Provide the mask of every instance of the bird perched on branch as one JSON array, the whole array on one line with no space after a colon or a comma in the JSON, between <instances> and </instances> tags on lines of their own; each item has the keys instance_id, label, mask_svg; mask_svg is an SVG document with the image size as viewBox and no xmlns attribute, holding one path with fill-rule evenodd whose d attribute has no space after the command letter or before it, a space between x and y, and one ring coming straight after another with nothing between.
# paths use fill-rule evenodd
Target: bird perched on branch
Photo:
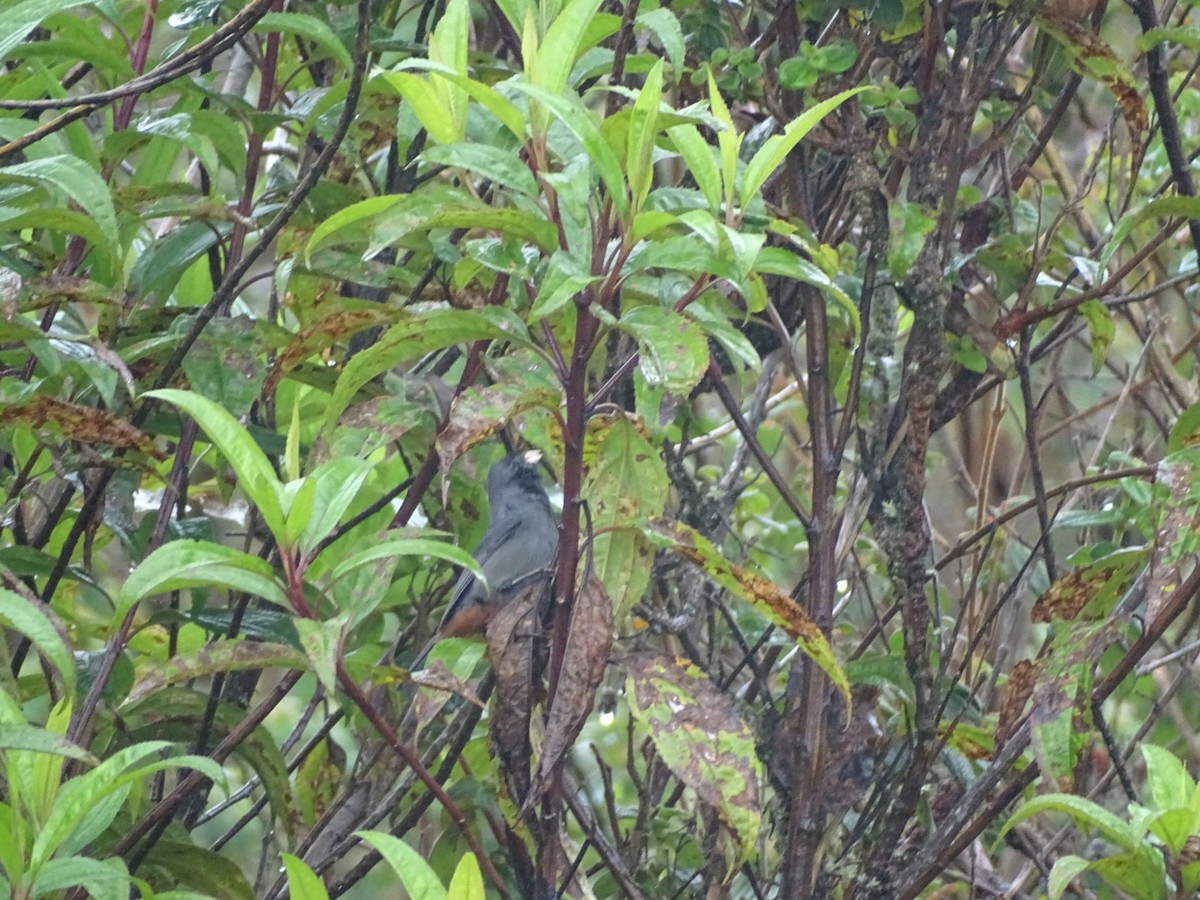
<instances>
[{"instance_id":1,"label":"bird perched on branch","mask_svg":"<svg viewBox=\"0 0 1200 900\"><path fill-rule=\"evenodd\" d=\"M483 631L493 611L540 572L547 572L557 553L558 529L536 465L541 453L532 451L522 454L510 454L494 464L488 474L486 487L489 511L488 524L481 542L473 554L486 578L486 587L469 571L462 571L437 631L410 665L410 669L419 668L434 645L443 638L465 636Z\"/></svg>"}]
</instances>

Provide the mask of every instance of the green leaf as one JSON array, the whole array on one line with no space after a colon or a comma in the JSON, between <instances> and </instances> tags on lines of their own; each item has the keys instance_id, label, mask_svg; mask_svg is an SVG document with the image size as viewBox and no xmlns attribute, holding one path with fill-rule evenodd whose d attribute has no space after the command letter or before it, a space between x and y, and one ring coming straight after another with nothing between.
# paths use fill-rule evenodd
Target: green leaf
<instances>
[{"instance_id":1,"label":"green leaf","mask_svg":"<svg viewBox=\"0 0 1200 900\"><path fill-rule=\"evenodd\" d=\"M655 38L665 50L676 80L682 77L686 70L685 56L686 52L684 35L678 19L673 11L664 6L656 9L639 12L636 19L637 25Z\"/></svg>"},{"instance_id":2,"label":"green leaf","mask_svg":"<svg viewBox=\"0 0 1200 900\"><path fill-rule=\"evenodd\" d=\"M239 484L249 500L256 506L267 527L277 540L285 534L284 522L279 493L281 486L275 472L264 453L241 424L225 409L198 394L174 389L148 391L143 396L167 401L192 417L234 469L238 477Z\"/></svg>"},{"instance_id":3,"label":"green leaf","mask_svg":"<svg viewBox=\"0 0 1200 900\"><path fill-rule=\"evenodd\" d=\"M837 302L845 312L853 326L855 335L861 333L861 318L856 304L821 268L801 256L796 252L774 247L762 247L754 263L755 273L762 275L774 275L791 278L811 285L819 289Z\"/></svg>"},{"instance_id":4,"label":"green leaf","mask_svg":"<svg viewBox=\"0 0 1200 900\"><path fill-rule=\"evenodd\" d=\"M555 313L567 304L577 295L593 284L601 281L600 276L591 276L581 261L567 250L557 250L551 257L538 286L538 291L529 315L528 320L531 325L542 319Z\"/></svg>"},{"instance_id":5,"label":"green leaf","mask_svg":"<svg viewBox=\"0 0 1200 900\"><path fill-rule=\"evenodd\" d=\"M417 851L399 839L387 833L371 831L362 831L355 834L377 850L397 874L404 889L413 900L446 900L447 892L430 866Z\"/></svg>"},{"instance_id":6,"label":"green leaf","mask_svg":"<svg viewBox=\"0 0 1200 900\"><path fill-rule=\"evenodd\" d=\"M396 207L405 208L424 203L424 197L417 195L383 195L358 202L339 210L321 222L313 232L305 248L305 266L311 265L311 257L335 236L340 232L350 232L349 236L343 236L343 240L347 241L362 237L366 225Z\"/></svg>"},{"instance_id":7,"label":"green leaf","mask_svg":"<svg viewBox=\"0 0 1200 900\"><path fill-rule=\"evenodd\" d=\"M782 628L796 641L799 648L823 670L839 690L848 708L852 705L848 680L838 663L828 640L799 604L760 574L741 568L728 561L706 537L684 524L664 519L655 519L639 523L642 531L654 546L672 550L695 565L714 581L752 604L770 620Z\"/></svg>"},{"instance_id":8,"label":"green leaf","mask_svg":"<svg viewBox=\"0 0 1200 900\"><path fill-rule=\"evenodd\" d=\"M468 59L468 42L470 23L470 14L467 0L450 0L429 40L428 55L431 60L444 65L463 76L467 75ZM466 134L467 114L467 94L463 89L439 75L431 74L428 80L440 98L444 112L453 124L455 139L461 141Z\"/></svg>"},{"instance_id":9,"label":"green leaf","mask_svg":"<svg viewBox=\"0 0 1200 900\"><path fill-rule=\"evenodd\" d=\"M40 655L56 669L63 681L66 696L73 696L75 684L75 669L73 657L65 638L66 631L49 607L5 588L0 588L0 623L24 637L29 639Z\"/></svg>"},{"instance_id":10,"label":"green leaf","mask_svg":"<svg viewBox=\"0 0 1200 900\"><path fill-rule=\"evenodd\" d=\"M861 86L837 94L817 104L803 113L787 125L782 135L774 135L756 152L747 165L743 176L740 207L744 210L769 176L783 163L787 156L800 140L827 115L851 97L866 90L866 86Z\"/></svg>"},{"instance_id":11,"label":"green leaf","mask_svg":"<svg viewBox=\"0 0 1200 900\"><path fill-rule=\"evenodd\" d=\"M531 64L526 60L526 74L531 84L544 89L555 95L562 94L567 84L567 79L576 60L587 28L599 9L602 0L569 0L547 30L541 44L552 51L537 54Z\"/></svg>"},{"instance_id":12,"label":"green leaf","mask_svg":"<svg viewBox=\"0 0 1200 900\"><path fill-rule=\"evenodd\" d=\"M1056 793L1035 797L1021 806L1006 822L1000 832L1001 837L1022 821L1043 812L1050 811L1066 814L1078 825L1096 830L1109 842L1126 850L1135 850L1139 842L1132 832L1132 826L1104 808L1085 798L1073 795Z\"/></svg>"},{"instance_id":13,"label":"green leaf","mask_svg":"<svg viewBox=\"0 0 1200 900\"><path fill-rule=\"evenodd\" d=\"M50 754L78 760L96 766L100 761L86 749L49 730L25 723L0 724L0 751L19 750Z\"/></svg>"},{"instance_id":14,"label":"green leaf","mask_svg":"<svg viewBox=\"0 0 1200 900\"><path fill-rule=\"evenodd\" d=\"M26 0L6 8L3 13L4 23L3 31L0 35L0 60L4 59L15 47L19 46L34 29L47 17L53 14L83 5L93 5L93 0Z\"/></svg>"},{"instance_id":15,"label":"green leaf","mask_svg":"<svg viewBox=\"0 0 1200 900\"><path fill-rule=\"evenodd\" d=\"M630 526L636 518L662 515L668 494L669 481L662 459L635 422L624 416L614 420L599 417L591 419L584 441L583 460L586 472L580 495L587 501L595 536L592 547L594 571L611 599L616 621L623 622L633 605L641 600L649 583L654 551L643 535Z\"/></svg>"},{"instance_id":16,"label":"green leaf","mask_svg":"<svg viewBox=\"0 0 1200 900\"><path fill-rule=\"evenodd\" d=\"M194 587L221 587L245 592L283 606L288 606L287 598L270 565L260 558L209 541L179 540L164 545L150 555L129 575L118 596L114 622L120 622L130 607L150 596Z\"/></svg>"},{"instance_id":17,"label":"green leaf","mask_svg":"<svg viewBox=\"0 0 1200 900\"><path fill-rule=\"evenodd\" d=\"M329 574L329 581L336 581L363 566L380 559L408 556L430 557L444 560L468 570L481 580L486 581L483 571L471 555L457 546L443 541L414 537L390 537L378 542L343 559Z\"/></svg>"},{"instance_id":18,"label":"green leaf","mask_svg":"<svg viewBox=\"0 0 1200 900\"><path fill-rule=\"evenodd\" d=\"M662 95L663 64L660 59L647 75L644 83L633 106L626 137L626 171L631 197L631 209L636 214L640 209L650 189L653 179L653 153L658 132L658 110Z\"/></svg>"},{"instance_id":19,"label":"green leaf","mask_svg":"<svg viewBox=\"0 0 1200 900\"><path fill-rule=\"evenodd\" d=\"M268 12L260 18L251 30L258 32L280 32L306 38L328 51L329 55L346 70L353 69L353 60L344 43L339 40L327 23L313 16L294 12Z\"/></svg>"},{"instance_id":20,"label":"green leaf","mask_svg":"<svg viewBox=\"0 0 1200 900\"><path fill-rule=\"evenodd\" d=\"M210 900L215 897L224 900L256 900L256 893L241 870L235 858L181 840L159 839L150 850L141 866L144 870L161 874L162 880L190 890L155 894L153 900L169 900L172 894L183 900ZM144 892L142 897L151 900L149 892Z\"/></svg>"},{"instance_id":21,"label":"green leaf","mask_svg":"<svg viewBox=\"0 0 1200 900\"><path fill-rule=\"evenodd\" d=\"M201 221L191 221L171 230L167 235L152 242L140 254L130 273L130 283L145 295L152 295L161 302L165 302L171 295L190 265L202 257L220 240L225 229L219 224Z\"/></svg>"},{"instance_id":22,"label":"green leaf","mask_svg":"<svg viewBox=\"0 0 1200 900\"><path fill-rule=\"evenodd\" d=\"M679 125L669 129L667 133L683 160L687 171L695 181L709 208L714 214L719 211L721 203L721 175L718 169L713 147L704 140L694 125Z\"/></svg>"},{"instance_id":23,"label":"green leaf","mask_svg":"<svg viewBox=\"0 0 1200 900\"><path fill-rule=\"evenodd\" d=\"M1080 305L1079 310L1087 324L1091 341L1090 347L1093 375L1098 374L1103 367L1109 347L1115 336L1115 326L1108 308L1097 300L1090 300Z\"/></svg>"},{"instance_id":24,"label":"green leaf","mask_svg":"<svg viewBox=\"0 0 1200 900\"><path fill-rule=\"evenodd\" d=\"M453 876L447 894L448 900L485 900L486 896L482 874L477 860L473 853L467 853L460 859Z\"/></svg>"},{"instance_id":25,"label":"green leaf","mask_svg":"<svg viewBox=\"0 0 1200 900\"><path fill-rule=\"evenodd\" d=\"M124 900L129 897L132 880L123 860L115 857L102 860L74 856L49 860L39 868L30 895L34 898L57 894L69 888L81 886L87 888L87 895L95 900Z\"/></svg>"},{"instance_id":26,"label":"green leaf","mask_svg":"<svg viewBox=\"0 0 1200 900\"><path fill-rule=\"evenodd\" d=\"M737 132L728 109L721 95L710 67L707 72L710 108L722 127L717 131L717 135L725 202L728 215L733 211L737 168L742 138Z\"/></svg>"},{"instance_id":27,"label":"green leaf","mask_svg":"<svg viewBox=\"0 0 1200 900\"><path fill-rule=\"evenodd\" d=\"M262 641L252 641L240 639L210 642L194 649L181 652L141 672L123 705L132 706L174 684L185 683L196 678L204 678L220 673L269 668L285 668L302 669L306 658L294 647Z\"/></svg>"},{"instance_id":28,"label":"green leaf","mask_svg":"<svg viewBox=\"0 0 1200 900\"><path fill-rule=\"evenodd\" d=\"M629 216L629 202L625 187L625 179L618 159L603 137L593 115L574 94L560 96L552 93L537 85L514 81L512 87L528 95L547 109L579 140L605 186L616 210L623 220Z\"/></svg>"},{"instance_id":29,"label":"green leaf","mask_svg":"<svg viewBox=\"0 0 1200 900\"><path fill-rule=\"evenodd\" d=\"M1196 787L1196 781L1191 777L1182 761L1175 755L1165 748L1150 744L1142 744L1140 748L1146 764L1147 780L1153 802L1153 808L1160 810L1168 810L1188 806Z\"/></svg>"},{"instance_id":30,"label":"green leaf","mask_svg":"<svg viewBox=\"0 0 1200 900\"><path fill-rule=\"evenodd\" d=\"M451 144L461 140L462 136L453 117L447 114L444 96L427 79L403 72L391 72L384 76L402 96L412 109L417 118L433 140L441 144Z\"/></svg>"},{"instance_id":31,"label":"green leaf","mask_svg":"<svg viewBox=\"0 0 1200 900\"><path fill-rule=\"evenodd\" d=\"M289 891L289 896L295 900L328 900L328 894L323 882L301 859L287 852L281 854L286 872Z\"/></svg>"},{"instance_id":32,"label":"green leaf","mask_svg":"<svg viewBox=\"0 0 1200 900\"><path fill-rule=\"evenodd\" d=\"M283 486L281 499L285 517L284 534L278 538L281 549L290 550L296 546L301 534L309 527L316 491L316 484L312 479L304 478L289 483Z\"/></svg>"},{"instance_id":33,"label":"green leaf","mask_svg":"<svg viewBox=\"0 0 1200 900\"><path fill-rule=\"evenodd\" d=\"M662 386L673 394L686 395L699 383L708 367L709 357L707 340L697 324L682 314L662 307L646 305L628 310L621 318L618 328L636 337L641 355L639 366L648 383L653 386Z\"/></svg>"},{"instance_id":34,"label":"green leaf","mask_svg":"<svg viewBox=\"0 0 1200 900\"><path fill-rule=\"evenodd\" d=\"M426 162L465 169L493 182L519 191L531 197L538 196L537 186L529 167L514 152L490 145L463 143L455 143L428 148L421 156Z\"/></svg>"},{"instance_id":35,"label":"green leaf","mask_svg":"<svg viewBox=\"0 0 1200 900\"><path fill-rule=\"evenodd\" d=\"M97 171L82 160L70 155L58 155L28 161L0 169L0 185L7 179L36 182L53 191L62 191L91 218L103 236L103 242L98 249L106 255L114 272L118 272L119 237L116 214L110 190Z\"/></svg>"},{"instance_id":36,"label":"green leaf","mask_svg":"<svg viewBox=\"0 0 1200 900\"><path fill-rule=\"evenodd\" d=\"M1090 868L1090 861L1076 855L1068 855L1060 858L1055 861L1048 879L1048 894L1049 900L1059 900L1075 878Z\"/></svg>"},{"instance_id":37,"label":"green leaf","mask_svg":"<svg viewBox=\"0 0 1200 900\"><path fill-rule=\"evenodd\" d=\"M375 466L375 462L351 457L342 457L322 464L309 477L315 491L309 519L300 544L301 549L307 552L314 548L336 528L349 506L357 496L364 482Z\"/></svg>"},{"instance_id":38,"label":"green leaf","mask_svg":"<svg viewBox=\"0 0 1200 900\"><path fill-rule=\"evenodd\" d=\"M1101 251L1098 267L1099 271L1104 271L1116 250L1136 227L1148 220L1172 217L1179 217L1200 220L1200 198L1192 197L1170 196L1152 200L1139 209L1132 210L1121 217L1114 227L1112 236Z\"/></svg>"},{"instance_id":39,"label":"green leaf","mask_svg":"<svg viewBox=\"0 0 1200 900\"><path fill-rule=\"evenodd\" d=\"M1175 423L1171 428L1167 447L1169 455L1175 453L1187 447L1195 446L1200 443L1200 401L1190 406L1181 413Z\"/></svg>"},{"instance_id":40,"label":"green leaf","mask_svg":"<svg viewBox=\"0 0 1200 900\"><path fill-rule=\"evenodd\" d=\"M168 686L154 692L137 704L125 704L121 709L121 716L130 738L136 740L151 735L166 737L176 742L192 742L202 729L210 731L214 742L222 740L241 727L246 714L244 709L227 702L218 702L214 716L209 692L177 686ZM247 737L241 738L234 752L260 780L274 816L290 847L300 818L289 778L288 768L276 741L266 726L260 725Z\"/></svg>"},{"instance_id":41,"label":"green leaf","mask_svg":"<svg viewBox=\"0 0 1200 900\"><path fill-rule=\"evenodd\" d=\"M732 360L739 360L747 369L755 369L761 365L761 360L753 345L739 328L720 308L730 302L715 291L708 291L685 309L684 314L698 322L704 331L718 342Z\"/></svg>"},{"instance_id":42,"label":"green leaf","mask_svg":"<svg viewBox=\"0 0 1200 900\"><path fill-rule=\"evenodd\" d=\"M38 832L30 853L30 871L36 871L57 851L76 852L105 830L120 809L106 806L103 815L98 814L97 804L113 793L128 790L131 784L155 772L168 768L195 768L222 785L226 780L222 768L211 759L194 755L186 755L140 766L142 761L172 747L167 741L147 741L118 751L95 768L63 784L50 813Z\"/></svg>"},{"instance_id":43,"label":"green leaf","mask_svg":"<svg viewBox=\"0 0 1200 900\"><path fill-rule=\"evenodd\" d=\"M326 412L325 429L331 428L359 390L371 380L405 361L445 347L482 340L528 340L524 324L510 311L496 306L477 310L442 309L405 317L390 329L372 346L352 357L339 379Z\"/></svg>"},{"instance_id":44,"label":"green leaf","mask_svg":"<svg viewBox=\"0 0 1200 900\"><path fill-rule=\"evenodd\" d=\"M337 663L341 656L347 620L345 616L340 616L333 619L321 621L310 619L296 618L295 624L300 640L301 646L319 680L329 694L335 694L337 689Z\"/></svg>"},{"instance_id":45,"label":"green leaf","mask_svg":"<svg viewBox=\"0 0 1200 900\"><path fill-rule=\"evenodd\" d=\"M403 62L399 68L406 69L420 69L437 73L450 82L459 87L491 113L519 142L524 142L526 134L526 123L524 115L519 108L492 87L453 71L447 67L429 60L417 59L410 59Z\"/></svg>"}]
</instances>

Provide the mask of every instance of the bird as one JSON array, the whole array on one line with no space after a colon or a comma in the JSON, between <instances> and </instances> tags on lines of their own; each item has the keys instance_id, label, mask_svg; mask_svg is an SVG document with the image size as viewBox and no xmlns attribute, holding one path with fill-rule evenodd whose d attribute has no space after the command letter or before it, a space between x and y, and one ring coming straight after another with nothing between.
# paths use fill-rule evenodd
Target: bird
<instances>
[{"instance_id":1,"label":"bird","mask_svg":"<svg viewBox=\"0 0 1200 900\"><path fill-rule=\"evenodd\" d=\"M488 522L484 535L473 555L486 577L486 586L468 569L461 573L437 630L408 667L417 670L437 642L446 637L458 637L483 632L493 611L512 596L514 590L524 586L532 575L549 568L556 556L558 543L558 527L536 465L542 455L537 451L508 454L492 466L487 476Z\"/></svg>"}]
</instances>

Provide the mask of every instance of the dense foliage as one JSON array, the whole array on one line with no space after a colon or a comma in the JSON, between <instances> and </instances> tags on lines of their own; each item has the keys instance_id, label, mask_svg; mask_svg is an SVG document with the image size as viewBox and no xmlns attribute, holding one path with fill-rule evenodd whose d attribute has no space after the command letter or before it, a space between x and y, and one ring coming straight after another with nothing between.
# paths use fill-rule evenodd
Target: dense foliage
<instances>
[{"instance_id":1,"label":"dense foliage","mask_svg":"<svg viewBox=\"0 0 1200 900\"><path fill-rule=\"evenodd\" d=\"M296 0L0 0L0 818L0 897L300 897L395 895L397 878L412 897L643 897L1192 896L1200 883L1200 792L1187 768L1196 761L1197 471L1196 287L1200 209L1189 167L1200 147L1200 24L1191 4L876 0L722 3L646 0ZM492 617L484 637L442 640L420 673L408 670L487 524L484 474L507 451L537 448L561 518L559 559Z\"/></svg>"}]
</instances>

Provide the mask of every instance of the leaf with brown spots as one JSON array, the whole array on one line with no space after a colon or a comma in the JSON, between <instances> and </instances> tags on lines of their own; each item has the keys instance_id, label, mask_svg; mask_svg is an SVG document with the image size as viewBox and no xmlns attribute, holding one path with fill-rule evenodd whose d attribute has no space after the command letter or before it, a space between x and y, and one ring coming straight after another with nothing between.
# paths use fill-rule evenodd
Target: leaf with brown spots
<instances>
[{"instance_id":1,"label":"leaf with brown spots","mask_svg":"<svg viewBox=\"0 0 1200 900\"><path fill-rule=\"evenodd\" d=\"M1131 144L1131 172L1139 172L1146 147L1146 137L1149 127L1149 113L1144 99L1142 86L1116 54L1098 35L1085 26L1062 15L1056 14L1047 7L1038 12L1037 19L1040 28L1062 46L1070 58L1073 67L1080 75L1103 83L1112 93L1128 128Z\"/></svg>"},{"instance_id":2,"label":"leaf with brown spots","mask_svg":"<svg viewBox=\"0 0 1200 900\"><path fill-rule=\"evenodd\" d=\"M617 620L623 622L632 606L642 599L650 579L654 550L639 531L625 527L635 520L661 515L668 497L669 479L661 458L646 437L641 419L622 416L597 416L589 420L584 438L583 461L586 472L581 492L590 513L588 523L596 533L591 546L594 570L612 601Z\"/></svg>"},{"instance_id":3,"label":"leaf with brown spots","mask_svg":"<svg viewBox=\"0 0 1200 900\"><path fill-rule=\"evenodd\" d=\"M93 444L103 444L121 448L136 449L158 460L166 459L164 454L158 450L150 437L123 419L107 411L72 403L48 396L36 396L27 401L4 406L0 411L0 428L10 428L16 425L24 425L37 430L47 429L63 434L67 439Z\"/></svg>"},{"instance_id":4,"label":"leaf with brown spots","mask_svg":"<svg viewBox=\"0 0 1200 900\"><path fill-rule=\"evenodd\" d=\"M595 575L584 580L573 608L560 677L548 714L542 749L531 793L524 803L528 810L547 789L554 771L577 738L593 707L594 699L608 663L613 640L613 604Z\"/></svg>"},{"instance_id":5,"label":"leaf with brown spots","mask_svg":"<svg viewBox=\"0 0 1200 900\"><path fill-rule=\"evenodd\" d=\"M437 445L443 476L447 474L455 461L471 448L486 440L501 429L514 417L531 408L556 409L560 401L558 394L544 388L530 389L518 383L468 388L453 400L447 425L437 436Z\"/></svg>"},{"instance_id":6,"label":"leaf with brown spots","mask_svg":"<svg viewBox=\"0 0 1200 900\"><path fill-rule=\"evenodd\" d=\"M799 648L826 673L838 688L848 707L851 703L849 681L838 663L828 641L817 626L798 604L769 580L736 565L724 558L710 541L697 531L683 524L663 519L649 519L640 523L642 533L657 547L671 550L689 560L720 585L749 602L796 640Z\"/></svg>"},{"instance_id":7,"label":"leaf with brown spots","mask_svg":"<svg viewBox=\"0 0 1200 900\"><path fill-rule=\"evenodd\" d=\"M1159 462L1156 483L1166 489L1165 510L1161 525L1156 528L1146 584L1146 626L1150 628L1166 606L1183 578L1184 570L1194 559L1194 544L1200 512L1196 492L1197 469L1191 461L1192 453L1175 453Z\"/></svg>"},{"instance_id":8,"label":"leaf with brown spots","mask_svg":"<svg viewBox=\"0 0 1200 900\"><path fill-rule=\"evenodd\" d=\"M274 643L239 640L230 640L204 645L192 651L178 654L164 661L157 661L146 671L140 672L134 686L124 702L129 705L136 704L148 696L170 685L213 674L264 668L305 668L307 664L304 655L294 648Z\"/></svg>"},{"instance_id":9,"label":"leaf with brown spots","mask_svg":"<svg viewBox=\"0 0 1200 900\"><path fill-rule=\"evenodd\" d=\"M342 309L325 316L297 333L294 337L272 362L262 390L264 396L273 395L283 377L301 363L315 354L330 348L340 341L368 328L392 323L397 316L388 314L386 308L369 305L364 303L353 309Z\"/></svg>"},{"instance_id":10,"label":"leaf with brown spots","mask_svg":"<svg viewBox=\"0 0 1200 900\"><path fill-rule=\"evenodd\" d=\"M1088 567L1075 570L1057 580L1036 601L1031 612L1031 620L1036 623L1048 623L1054 621L1100 621L1110 614L1120 599L1133 572L1144 561L1145 553L1141 548L1112 554Z\"/></svg>"},{"instance_id":11,"label":"leaf with brown spots","mask_svg":"<svg viewBox=\"0 0 1200 900\"><path fill-rule=\"evenodd\" d=\"M648 651L632 654L623 661L628 674L627 695L631 714L647 731L664 763L681 782L693 790L702 802L716 810L724 824L737 839L743 860L753 852L761 824L762 814L759 788L762 772L752 732L739 717L730 699L710 681L704 672L686 660Z\"/></svg>"}]
</instances>

